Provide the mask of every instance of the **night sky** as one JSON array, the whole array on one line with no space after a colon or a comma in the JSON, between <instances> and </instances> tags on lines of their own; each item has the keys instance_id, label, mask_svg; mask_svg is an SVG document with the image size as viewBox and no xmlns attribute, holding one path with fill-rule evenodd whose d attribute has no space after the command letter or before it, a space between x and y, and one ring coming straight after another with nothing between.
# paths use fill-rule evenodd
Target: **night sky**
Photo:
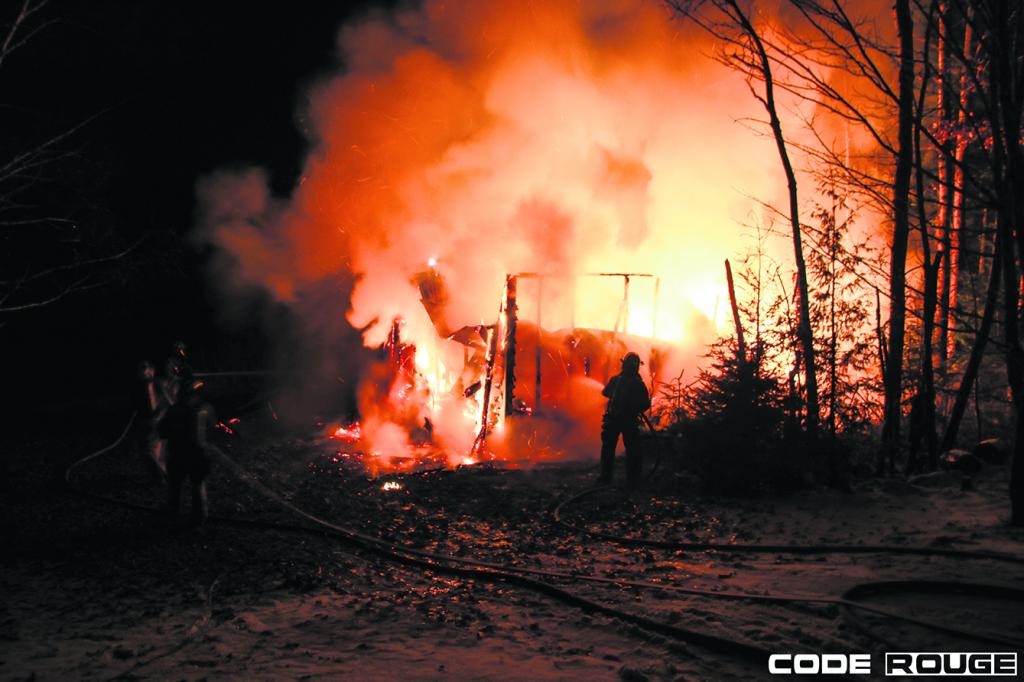
<instances>
[{"instance_id":1,"label":"night sky","mask_svg":"<svg viewBox=\"0 0 1024 682\"><path fill-rule=\"evenodd\" d=\"M300 129L304 94L312 80L339 66L335 40L341 24L368 11L367 2L274 3L125 1L53 2L42 11L52 22L0 69L0 149L8 153L86 122L63 146L71 153L49 169L32 200L75 223L75 233L32 234L16 244L4 269L29 268L31 255L68 247L85 257L102 256L135 245L131 257L99 270L88 282L95 287L37 311L4 316L1 332L5 383L21 404L72 402L120 392L138 360L146 356L158 361L174 338L184 338L195 350L197 363L213 368L250 368L264 361L259 327L223 327L210 281L207 248L190 238L195 221L195 191L197 180L215 169L254 165L268 169L275 192L286 194L299 174L308 145Z\"/></svg>"}]
</instances>

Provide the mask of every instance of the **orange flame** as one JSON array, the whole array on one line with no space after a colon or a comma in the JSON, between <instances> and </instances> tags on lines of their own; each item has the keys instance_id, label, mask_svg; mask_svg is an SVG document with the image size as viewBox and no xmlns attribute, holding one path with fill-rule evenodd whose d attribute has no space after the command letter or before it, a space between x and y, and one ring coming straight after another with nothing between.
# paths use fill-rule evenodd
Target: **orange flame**
<instances>
[{"instance_id":1,"label":"orange flame","mask_svg":"<svg viewBox=\"0 0 1024 682\"><path fill-rule=\"evenodd\" d=\"M784 190L773 143L746 132L734 119L761 115L743 82L702 57L703 38L691 33L660 4L640 0L558 1L528 4L495 0L456 5L429 0L421 8L343 28L340 41L348 71L319 81L303 119L314 143L300 182L287 202L273 198L260 171L215 175L201 187L208 222L220 243L236 256L240 275L289 300L298 288L342 268L359 274L348 315L369 348L385 343L392 319L402 318L402 339L415 347L415 377L387 382L371 367L360 389L361 427L354 432L338 426L331 437L369 443L369 449L393 460L416 458L419 439L444 445L450 465L462 462L482 425L481 390L465 398L467 364L480 354L439 335L412 279L426 265L444 278L451 294L443 314L448 329L507 323L498 315L506 273L540 272L552 278L520 288L520 318L549 330L589 328L660 339L677 347L666 376L694 363L720 328L727 302L721 262L743 248L744 236L737 223L761 220L759 199L772 200ZM577 366L562 379L567 386L564 408L577 417L601 409L593 381ZM621 279L590 276L625 271L659 276L630 280L627 306ZM594 358L603 371L614 358Z\"/></svg>"}]
</instances>

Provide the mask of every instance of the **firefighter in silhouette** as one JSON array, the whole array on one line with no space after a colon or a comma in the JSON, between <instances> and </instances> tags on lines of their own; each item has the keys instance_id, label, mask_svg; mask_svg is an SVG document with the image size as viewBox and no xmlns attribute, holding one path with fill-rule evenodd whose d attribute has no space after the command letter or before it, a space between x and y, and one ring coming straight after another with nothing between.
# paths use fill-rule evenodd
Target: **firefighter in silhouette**
<instances>
[{"instance_id":1,"label":"firefighter in silhouette","mask_svg":"<svg viewBox=\"0 0 1024 682\"><path fill-rule=\"evenodd\" d=\"M629 352L624 355L621 362L621 372L609 380L601 394L609 400L602 420L601 443L601 471L599 482L607 483L612 480L616 447L621 434L626 453L627 482L632 485L639 483L640 463L639 428L641 416L650 406L650 397L646 386L639 373L641 361L637 353Z\"/></svg>"},{"instance_id":2,"label":"firefighter in silhouette","mask_svg":"<svg viewBox=\"0 0 1024 682\"><path fill-rule=\"evenodd\" d=\"M166 441L168 493L168 513L174 519L180 512L182 485L186 477L190 479L192 494L191 521L195 526L204 523L208 515L208 504L206 480L210 471L210 452L214 446L207 441L216 421L212 407L203 400L203 382L194 381L182 385L178 401L169 408L160 425L160 434Z\"/></svg>"},{"instance_id":3,"label":"firefighter in silhouette","mask_svg":"<svg viewBox=\"0 0 1024 682\"><path fill-rule=\"evenodd\" d=\"M194 378L194 373L188 359L187 348L184 342L179 340L173 344L164 368L164 375L161 380L161 387L164 399L170 404L176 403L182 391L182 387L193 382Z\"/></svg>"},{"instance_id":4,"label":"firefighter in silhouette","mask_svg":"<svg viewBox=\"0 0 1024 682\"><path fill-rule=\"evenodd\" d=\"M155 478L162 482L166 476L166 468L163 456L163 449L158 430L160 422L166 411L168 405L156 384L156 375L154 366L148 360L138 364L137 373L137 382L134 399L136 415L133 430L134 448Z\"/></svg>"}]
</instances>

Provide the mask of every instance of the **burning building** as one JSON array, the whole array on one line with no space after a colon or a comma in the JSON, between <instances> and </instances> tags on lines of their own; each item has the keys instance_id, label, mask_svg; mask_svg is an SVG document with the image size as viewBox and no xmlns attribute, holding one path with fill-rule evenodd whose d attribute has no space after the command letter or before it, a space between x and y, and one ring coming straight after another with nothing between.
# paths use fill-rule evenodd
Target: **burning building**
<instances>
[{"instance_id":1,"label":"burning building","mask_svg":"<svg viewBox=\"0 0 1024 682\"><path fill-rule=\"evenodd\" d=\"M429 443L442 448L449 464L482 455L533 457L546 446L535 434L504 438L500 432L530 412L557 437L560 450L595 448L601 386L627 347L644 357L648 385L695 366L728 308L720 262L743 247L737 224L763 221L759 199L772 199L784 192L774 147L721 115L726 104L733 116L758 111L741 81L723 76L700 55L705 39L675 19L664 5L636 0L522 4L491 0L458 7L438 1L343 28L340 35L341 67L319 79L300 108L300 123L311 144L303 175L289 197L274 196L261 169L216 173L200 185L205 228L226 255L235 280L259 284L284 304L297 299L305 287L341 271L355 283L340 307L374 359L345 379L358 382L359 440L383 456L408 460ZM322 308L301 315L334 315Z\"/></svg>"},{"instance_id":2,"label":"burning building","mask_svg":"<svg viewBox=\"0 0 1024 682\"><path fill-rule=\"evenodd\" d=\"M649 380L656 389L660 369L671 353L671 346L656 341L656 318L646 336L629 334L630 282L639 278L654 281L651 309L656 311L659 279L643 273L593 273L583 277L621 279L623 291L611 330L579 328L574 324L554 330L543 327L544 282L566 283L574 279L539 273L507 274L504 292L494 322L451 329L444 319L449 296L436 260L415 277L425 311L438 333L419 345L402 340L403 319L394 318L388 339L379 350L382 362L360 402L362 415L382 416L387 424L403 424L408 437L391 446L404 453L406 443L434 446L435 424L447 424L441 447L449 447L448 461L470 462L507 455L522 459L521 449L530 450L527 459L537 459L550 445L537 436L555 428L559 451L571 443L589 440L586 435L595 433L600 413L600 390L610 376L618 371L618 359L629 349L640 349L648 359ZM534 282L534 320L521 319L520 286ZM522 417L532 417L528 424L521 423Z\"/></svg>"}]
</instances>

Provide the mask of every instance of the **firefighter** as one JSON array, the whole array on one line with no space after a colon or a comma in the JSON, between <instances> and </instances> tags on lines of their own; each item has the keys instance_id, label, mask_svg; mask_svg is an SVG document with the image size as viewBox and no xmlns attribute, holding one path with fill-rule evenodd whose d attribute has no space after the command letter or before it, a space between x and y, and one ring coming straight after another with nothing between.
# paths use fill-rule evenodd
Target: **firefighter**
<instances>
[{"instance_id":1,"label":"firefighter","mask_svg":"<svg viewBox=\"0 0 1024 682\"><path fill-rule=\"evenodd\" d=\"M161 381L161 386L163 397L170 405L177 402L183 386L190 383L194 380L194 373L188 360L186 344L180 340L173 343L172 348L164 367L164 375Z\"/></svg>"},{"instance_id":2,"label":"firefighter","mask_svg":"<svg viewBox=\"0 0 1024 682\"><path fill-rule=\"evenodd\" d=\"M163 458L163 450L158 431L159 424L167 408L167 404L156 385L156 375L154 366L148 361L139 362L137 370L138 383L136 387L135 404L136 415L133 430L134 449L143 459L157 480L161 482L166 478L166 467Z\"/></svg>"},{"instance_id":3,"label":"firefighter","mask_svg":"<svg viewBox=\"0 0 1024 682\"><path fill-rule=\"evenodd\" d=\"M602 420L601 443L601 466L600 483L609 483L613 478L614 459L619 437L621 434L626 453L627 482L632 486L639 482L640 462L639 428L641 416L650 406L650 397L646 385L638 373L642 363L637 353L629 352L622 357L620 374L611 377L601 394L609 399Z\"/></svg>"},{"instance_id":4,"label":"firefighter","mask_svg":"<svg viewBox=\"0 0 1024 682\"><path fill-rule=\"evenodd\" d=\"M191 522L195 525L203 525L208 515L208 501L206 480L210 471L210 456L213 445L208 442L208 437L216 421L212 407L203 400L202 382L194 381L183 385L178 402L169 408L161 423L160 433L167 443L168 512L172 519L180 513L181 489L184 479L189 477L192 491Z\"/></svg>"}]
</instances>

